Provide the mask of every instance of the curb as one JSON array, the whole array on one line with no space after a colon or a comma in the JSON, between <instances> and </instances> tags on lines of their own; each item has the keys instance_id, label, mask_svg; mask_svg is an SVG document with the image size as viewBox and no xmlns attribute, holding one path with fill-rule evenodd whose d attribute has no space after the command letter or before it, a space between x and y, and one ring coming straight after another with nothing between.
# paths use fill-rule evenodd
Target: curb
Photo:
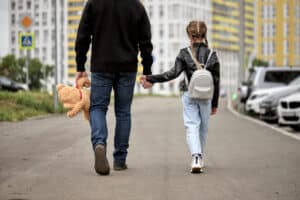
<instances>
[{"instance_id":1,"label":"curb","mask_svg":"<svg viewBox=\"0 0 300 200\"><path fill-rule=\"evenodd\" d=\"M264 127L266 127L275 131L281 134L289 137L300 141L300 135L295 135L279 128L272 126L266 123L256 119L252 118L248 116L243 115L239 113L232 108L232 103L231 105L230 100L227 105L227 109L233 114L236 116L252 122Z\"/></svg>"}]
</instances>

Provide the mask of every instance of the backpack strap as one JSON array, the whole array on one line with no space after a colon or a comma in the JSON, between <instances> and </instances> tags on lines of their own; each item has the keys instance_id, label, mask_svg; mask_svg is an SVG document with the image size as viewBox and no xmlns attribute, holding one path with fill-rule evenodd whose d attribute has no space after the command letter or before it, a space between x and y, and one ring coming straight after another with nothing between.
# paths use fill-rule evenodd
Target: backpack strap
<instances>
[{"instance_id":1,"label":"backpack strap","mask_svg":"<svg viewBox=\"0 0 300 200\"><path fill-rule=\"evenodd\" d=\"M191 51L191 47L189 47L187 48L190 55L197 68L198 70L199 68L199 70L204 68L205 65L204 64L200 64L197 59L196 59Z\"/></svg>"},{"instance_id":2,"label":"backpack strap","mask_svg":"<svg viewBox=\"0 0 300 200\"><path fill-rule=\"evenodd\" d=\"M205 65L204 64L200 64L191 51L191 47L188 47L187 49L192 59L196 65L197 68L200 69L206 69L207 65L207 64L209 61L213 53L213 49L210 49L210 52Z\"/></svg>"},{"instance_id":3,"label":"backpack strap","mask_svg":"<svg viewBox=\"0 0 300 200\"><path fill-rule=\"evenodd\" d=\"M212 50L214 49L210 49L210 52L208 58L204 67L206 69L207 68L207 64L209 61L214 51Z\"/></svg>"}]
</instances>

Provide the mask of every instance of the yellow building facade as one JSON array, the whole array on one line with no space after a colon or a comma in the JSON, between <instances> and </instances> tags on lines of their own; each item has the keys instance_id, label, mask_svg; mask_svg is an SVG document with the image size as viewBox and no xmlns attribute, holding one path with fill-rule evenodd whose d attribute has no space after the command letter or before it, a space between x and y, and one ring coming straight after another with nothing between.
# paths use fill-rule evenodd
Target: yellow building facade
<instances>
[{"instance_id":1,"label":"yellow building facade","mask_svg":"<svg viewBox=\"0 0 300 200\"><path fill-rule=\"evenodd\" d=\"M240 0L231 0L227 1L223 0L212 0L212 11L213 9L212 18L212 44L213 48L221 50L228 51L238 52L240 49L240 30L241 23L240 19L243 12L244 12L244 35L245 53L249 55L254 51L254 33L255 27L254 23L255 17L254 0L244 0L244 7L242 13L240 8Z\"/></svg>"},{"instance_id":2,"label":"yellow building facade","mask_svg":"<svg viewBox=\"0 0 300 200\"><path fill-rule=\"evenodd\" d=\"M257 56L258 58L269 62L269 65L282 66L300 66L300 0L261 0L257 2L257 33Z\"/></svg>"},{"instance_id":3,"label":"yellow building facade","mask_svg":"<svg viewBox=\"0 0 300 200\"><path fill-rule=\"evenodd\" d=\"M83 11L86 0L68 0L68 12L67 10L68 16L68 28L67 26L68 32L68 36L67 34L68 40L68 77L71 78L75 76L76 72L76 68L75 51L75 42L78 28L82 12Z\"/></svg>"}]
</instances>

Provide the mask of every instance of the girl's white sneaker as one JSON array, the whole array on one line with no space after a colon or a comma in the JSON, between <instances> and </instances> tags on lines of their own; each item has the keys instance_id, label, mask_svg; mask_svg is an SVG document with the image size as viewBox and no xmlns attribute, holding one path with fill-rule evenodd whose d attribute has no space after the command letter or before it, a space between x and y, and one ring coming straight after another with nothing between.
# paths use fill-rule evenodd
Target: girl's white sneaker
<instances>
[{"instance_id":1,"label":"girl's white sneaker","mask_svg":"<svg viewBox=\"0 0 300 200\"><path fill-rule=\"evenodd\" d=\"M202 170L204 165L203 161L200 155L193 155L192 160L191 169L191 173L200 173L204 171Z\"/></svg>"}]
</instances>

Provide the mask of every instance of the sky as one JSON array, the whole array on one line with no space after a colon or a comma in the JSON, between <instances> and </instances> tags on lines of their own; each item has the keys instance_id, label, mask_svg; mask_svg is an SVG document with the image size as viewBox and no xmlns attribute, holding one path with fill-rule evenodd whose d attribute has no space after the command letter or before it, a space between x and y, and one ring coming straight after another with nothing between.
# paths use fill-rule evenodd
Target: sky
<instances>
[{"instance_id":1,"label":"sky","mask_svg":"<svg viewBox=\"0 0 300 200\"><path fill-rule=\"evenodd\" d=\"M10 0L0 0L0 36L0 57L2 57L4 55L8 54L8 41L9 37L8 33L9 29L8 22L8 1Z\"/></svg>"}]
</instances>

